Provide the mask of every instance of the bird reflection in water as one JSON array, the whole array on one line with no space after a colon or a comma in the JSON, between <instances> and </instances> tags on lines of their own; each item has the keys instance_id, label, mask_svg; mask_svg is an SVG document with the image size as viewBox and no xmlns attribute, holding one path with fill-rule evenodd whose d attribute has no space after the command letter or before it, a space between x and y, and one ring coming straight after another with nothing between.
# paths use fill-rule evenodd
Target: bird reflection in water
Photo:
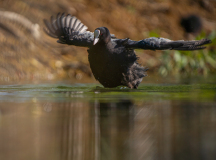
<instances>
[{"instance_id":1,"label":"bird reflection in water","mask_svg":"<svg viewBox=\"0 0 216 160\"><path fill-rule=\"evenodd\" d=\"M124 99L118 102L113 102L107 103L103 102L99 103L99 109L100 125L99 123L100 129L100 145L101 153L100 157L102 160L105 156L106 158L104 159L122 159L126 160L132 157L133 150L132 150L129 139L130 135L132 131L134 116L134 105L132 101L130 100L124 100Z\"/></svg>"},{"instance_id":2,"label":"bird reflection in water","mask_svg":"<svg viewBox=\"0 0 216 160\"><path fill-rule=\"evenodd\" d=\"M133 119L134 105L132 101L123 99L117 102L106 102L95 100L95 102L88 104L91 106L86 105L82 103L71 103L63 107L65 107L63 115L62 130L62 134L61 159L87 159L91 160L104 159L128 159L132 151L129 144L129 140L131 129L133 123ZM93 106L95 108L90 110Z\"/></svg>"}]
</instances>

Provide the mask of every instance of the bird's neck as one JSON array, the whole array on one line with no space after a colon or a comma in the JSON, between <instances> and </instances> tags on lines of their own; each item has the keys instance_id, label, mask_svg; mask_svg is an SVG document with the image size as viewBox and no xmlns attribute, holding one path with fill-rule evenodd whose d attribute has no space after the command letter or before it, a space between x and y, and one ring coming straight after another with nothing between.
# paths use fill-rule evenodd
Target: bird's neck
<instances>
[{"instance_id":1,"label":"bird's neck","mask_svg":"<svg viewBox=\"0 0 216 160\"><path fill-rule=\"evenodd\" d=\"M95 46L100 46L105 47L111 45L111 37L109 40L109 38L105 38L107 39L104 39L98 42Z\"/></svg>"},{"instance_id":2,"label":"bird's neck","mask_svg":"<svg viewBox=\"0 0 216 160\"><path fill-rule=\"evenodd\" d=\"M104 39L104 43L107 44L111 43L111 38L110 34Z\"/></svg>"}]
</instances>

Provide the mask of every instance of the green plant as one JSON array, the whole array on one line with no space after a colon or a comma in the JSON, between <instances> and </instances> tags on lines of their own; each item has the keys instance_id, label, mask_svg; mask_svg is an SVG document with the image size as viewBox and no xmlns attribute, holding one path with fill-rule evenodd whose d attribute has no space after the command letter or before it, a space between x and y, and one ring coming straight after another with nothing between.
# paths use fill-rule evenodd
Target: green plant
<instances>
[{"instance_id":1,"label":"green plant","mask_svg":"<svg viewBox=\"0 0 216 160\"><path fill-rule=\"evenodd\" d=\"M169 74L201 74L206 75L213 72L216 72L216 50L215 45L216 47L216 31L214 31L207 37L212 40L212 42L208 47L207 49L194 51L164 51L161 57L161 65L158 70L161 75L166 76ZM206 35L203 31L196 39L198 40L206 37Z\"/></svg>"}]
</instances>

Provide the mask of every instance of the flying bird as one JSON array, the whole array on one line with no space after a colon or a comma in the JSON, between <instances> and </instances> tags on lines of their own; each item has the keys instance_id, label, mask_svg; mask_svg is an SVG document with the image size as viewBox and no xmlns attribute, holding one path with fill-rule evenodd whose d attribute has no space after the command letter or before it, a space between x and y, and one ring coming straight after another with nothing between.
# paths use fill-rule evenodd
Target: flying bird
<instances>
[{"instance_id":1,"label":"flying bird","mask_svg":"<svg viewBox=\"0 0 216 160\"><path fill-rule=\"evenodd\" d=\"M211 43L211 40L205 39L194 41L186 41L182 40L174 41L164 38L160 38L152 37L138 41L135 41L128 38L124 39L120 39L116 38L114 34L110 34L109 30L105 27L100 27L95 29L94 32L87 31L88 27L83 24L80 20L75 17L70 15L62 14L58 13L56 17L51 16L50 20L43 20L46 26L45 31L48 35L54 38L58 38L58 43L79 46L88 48L88 58L92 72L96 80L97 80L105 87L109 88L113 88L119 86L124 86L128 87L132 89L136 89L146 75L147 68L142 66L137 62L138 58L133 49L156 50L197 50L206 48L203 45Z\"/></svg>"}]
</instances>

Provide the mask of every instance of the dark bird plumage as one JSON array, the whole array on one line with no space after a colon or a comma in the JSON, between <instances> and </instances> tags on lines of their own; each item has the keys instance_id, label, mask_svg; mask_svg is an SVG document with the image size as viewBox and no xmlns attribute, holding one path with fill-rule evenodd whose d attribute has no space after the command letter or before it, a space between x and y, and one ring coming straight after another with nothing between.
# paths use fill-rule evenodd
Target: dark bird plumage
<instances>
[{"instance_id":1,"label":"dark bird plumage","mask_svg":"<svg viewBox=\"0 0 216 160\"><path fill-rule=\"evenodd\" d=\"M166 49L185 50L196 50L206 48L202 45L207 44L212 42L208 39L204 39L197 41L173 41L168 39L152 37L138 41L134 41L127 38L125 39L117 39L112 33L111 35L109 31L106 27L102 27L96 28L94 32L87 31L87 27L80 22L77 18L70 15L61 14L57 14L57 18L51 17L50 21L44 20L46 26L45 31L49 36L60 39L57 42L64 44L80 46L89 48L88 51L89 55L88 56L90 67L96 80L97 80L105 87L111 88L116 87L121 85L126 86L130 88L137 88L141 81L146 75L147 68L141 66L137 63L138 58L133 50L135 49L166 50Z\"/></svg>"}]
</instances>

